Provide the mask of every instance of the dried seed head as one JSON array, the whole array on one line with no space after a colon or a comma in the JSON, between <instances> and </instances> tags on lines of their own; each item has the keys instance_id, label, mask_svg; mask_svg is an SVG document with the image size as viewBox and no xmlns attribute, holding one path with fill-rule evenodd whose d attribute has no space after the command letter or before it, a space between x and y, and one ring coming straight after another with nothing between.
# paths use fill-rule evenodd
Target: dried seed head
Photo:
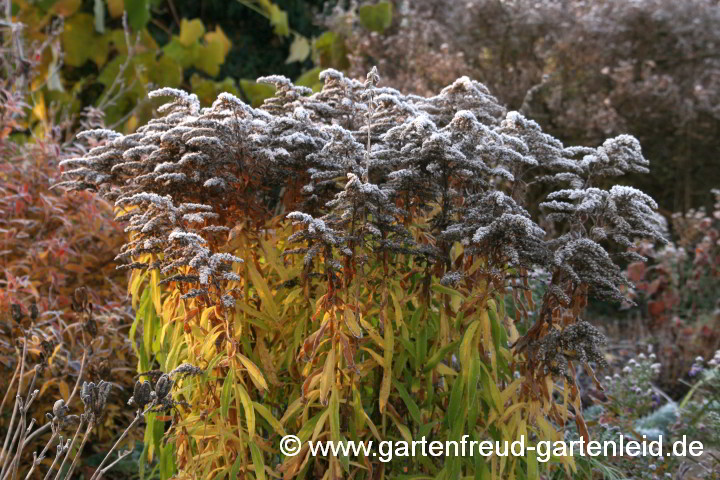
<instances>
[{"instance_id":1,"label":"dried seed head","mask_svg":"<svg viewBox=\"0 0 720 480\"><path fill-rule=\"evenodd\" d=\"M379 83L380 79L377 68L378 67L374 66L373 67L368 73L366 77L365 87L370 86L374 87L375 86Z\"/></svg>"},{"instance_id":2,"label":"dried seed head","mask_svg":"<svg viewBox=\"0 0 720 480\"><path fill-rule=\"evenodd\" d=\"M112 387L110 383L101 380L98 384L91 382L84 382L82 387L80 396L85 406L85 414L91 414L97 418L101 418L103 416L109 393Z\"/></svg>"},{"instance_id":3,"label":"dried seed head","mask_svg":"<svg viewBox=\"0 0 720 480\"><path fill-rule=\"evenodd\" d=\"M33 322L38 318L39 314L38 307L34 300L30 308L30 315L31 319Z\"/></svg>"},{"instance_id":4,"label":"dried seed head","mask_svg":"<svg viewBox=\"0 0 720 480\"><path fill-rule=\"evenodd\" d=\"M149 381L143 381L145 382L136 381L134 388L133 396L129 399L128 404L137 406L138 408L143 409L152 401L153 394L152 387Z\"/></svg>"},{"instance_id":5,"label":"dried seed head","mask_svg":"<svg viewBox=\"0 0 720 480\"><path fill-rule=\"evenodd\" d=\"M12 304L11 307L11 312L13 320L17 323L20 323L24 315L23 315L21 306L18 304Z\"/></svg>"},{"instance_id":6,"label":"dried seed head","mask_svg":"<svg viewBox=\"0 0 720 480\"><path fill-rule=\"evenodd\" d=\"M65 403L64 399L60 399L55 402L53 409L53 414L56 418L60 419L64 418L68 411L69 411L69 407Z\"/></svg>"},{"instance_id":7,"label":"dried seed head","mask_svg":"<svg viewBox=\"0 0 720 480\"><path fill-rule=\"evenodd\" d=\"M159 401L164 400L169 393L171 389L173 382L167 374L163 374L158 380L155 387L155 393Z\"/></svg>"},{"instance_id":8,"label":"dried seed head","mask_svg":"<svg viewBox=\"0 0 720 480\"><path fill-rule=\"evenodd\" d=\"M200 368L195 366L188 363L183 363L170 372L169 376L173 377L173 376L177 375L181 378L188 376L194 376L202 374L204 371Z\"/></svg>"},{"instance_id":9,"label":"dried seed head","mask_svg":"<svg viewBox=\"0 0 720 480\"><path fill-rule=\"evenodd\" d=\"M76 289L73 296L72 303L72 310L78 313L85 311L87 307L88 303L88 297L87 290L84 286Z\"/></svg>"},{"instance_id":10,"label":"dried seed head","mask_svg":"<svg viewBox=\"0 0 720 480\"><path fill-rule=\"evenodd\" d=\"M83 325L83 327L88 333L93 338L97 336L98 331L97 326L97 322L90 316L87 320Z\"/></svg>"}]
</instances>

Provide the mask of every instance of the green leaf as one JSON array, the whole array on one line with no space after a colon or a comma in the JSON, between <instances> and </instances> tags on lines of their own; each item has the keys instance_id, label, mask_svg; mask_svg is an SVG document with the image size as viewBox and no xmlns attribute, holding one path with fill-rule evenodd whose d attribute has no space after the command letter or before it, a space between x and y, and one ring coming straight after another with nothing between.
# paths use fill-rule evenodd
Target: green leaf
<instances>
[{"instance_id":1,"label":"green leaf","mask_svg":"<svg viewBox=\"0 0 720 480\"><path fill-rule=\"evenodd\" d=\"M162 448L160 457L161 463L160 462L161 474L161 480L166 480L170 478L174 475L175 471L175 467L174 456L175 448L172 443L169 443Z\"/></svg>"},{"instance_id":2,"label":"green leaf","mask_svg":"<svg viewBox=\"0 0 720 480\"><path fill-rule=\"evenodd\" d=\"M462 294L462 293L454 289L439 284L435 284L431 286L431 289L437 292L445 294L457 296L464 300L465 298Z\"/></svg>"},{"instance_id":3,"label":"green leaf","mask_svg":"<svg viewBox=\"0 0 720 480\"><path fill-rule=\"evenodd\" d=\"M230 472L229 478L232 480L233 479L237 479L240 468L242 465L242 456L238 455L234 463Z\"/></svg>"},{"instance_id":4,"label":"green leaf","mask_svg":"<svg viewBox=\"0 0 720 480\"><path fill-rule=\"evenodd\" d=\"M330 417L331 438L333 442L338 443L340 442L340 428L339 407L339 403L337 386L333 385L329 406L330 412Z\"/></svg>"},{"instance_id":5,"label":"green leaf","mask_svg":"<svg viewBox=\"0 0 720 480\"><path fill-rule=\"evenodd\" d=\"M423 366L424 363L427 356L428 338L428 326L425 324L419 328L419 332L416 341L416 350L417 348L416 359L419 366Z\"/></svg>"},{"instance_id":6,"label":"green leaf","mask_svg":"<svg viewBox=\"0 0 720 480\"><path fill-rule=\"evenodd\" d=\"M234 380L234 372L231 368L225 378L221 394L221 414L223 418L227 419L231 400L231 393L233 388Z\"/></svg>"},{"instance_id":7,"label":"green leaf","mask_svg":"<svg viewBox=\"0 0 720 480\"><path fill-rule=\"evenodd\" d=\"M253 409L263 417L273 429L277 433L282 436L286 435L285 430L280 422L273 416L271 412L267 407L260 403L256 402L252 402Z\"/></svg>"},{"instance_id":8,"label":"green leaf","mask_svg":"<svg viewBox=\"0 0 720 480\"><path fill-rule=\"evenodd\" d=\"M539 478L538 469L538 464L536 452L534 451L527 451L527 463L528 467L527 480L536 480Z\"/></svg>"},{"instance_id":9,"label":"green leaf","mask_svg":"<svg viewBox=\"0 0 720 480\"><path fill-rule=\"evenodd\" d=\"M392 21L392 4L386 1L384 2L380 2L374 5L363 5L358 8L358 16L362 25L368 30L381 33L391 25Z\"/></svg>"},{"instance_id":10,"label":"green leaf","mask_svg":"<svg viewBox=\"0 0 720 480\"><path fill-rule=\"evenodd\" d=\"M76 67L80 67L90 59L100 67L105 64L109 51L108 39L100 35L95 32L95 21L92 15L85 13L78 13L65 22L65 27L61 36L64 54L64 63L69 66Z\"/></svg>"},{"instance_id":11,"label":"green leaf","mask_svg":"<svg viewBox=\"0 0 720 480\"><path fill-rule=\"evenodd\" d=\"M271 3L269 6L268 11L269 16L271 25L274 27L274 33L280 36L287 36L290 32L287 12L283 10L275 4Z\"/></svg>"},{"instance_id":12,"label":"green leaf","mask_svg":"<svg viewBox=\"0 0 720 480\"><path fill-rule=\"evenodd\" d=\"M264 462L262 453L254 442L249 442L250 447L251 451L252 462L255 467L255 475L258 480L265 480L266 478L264 468Z\"/></svg>"},{"instance_id":13,"label":"green leaf","mask_svg":"<svg viewBox=\"0 0 720 480\"><path fill-rule=\"evenodd\" d=\"M295 81L295 85L304 86L311 88L315 93L321 90L323 86L323 82L319 78L319 74L323 69L320 67L316 67L304 73L298 77Z\"/></svg>"},{"instance_id":14,"label":"green leaf","mask_svg":"<svg viewBox=\"0 0 720 480\"><path fill-rule=\"evenodd\" d=\"M464 419L464 415L460 416L463 410L462 401L464 387L464 383L461 378L456 378L452 386L446 418L448 426L452 428L460 418Z\"/></svg>"},{"instance_id":15,"label":"green leaf","mask_svg":"<svg viewBox=\"0 0 720 480\"><path fill-rule=\"evenodd\" d=\"M445 356L450 351L457 346L460 340L456 340L445 346L440 349L434 354L431 357L428 361L423 370L426 373L433 369Z\"/></svg>"},{"instance_id":16,"label":"green leaf","mask_svg":"<svg viewBox=\"0 0 720 480\"><path fill-rule=\"evenodd\" d=\"M231 77L227 77L223 80L217 82L206 78L194 72L190 79L191 89L198 97L202 105L209 106L213 103L220 93L227 92L236 96L240 95L239 90L233 79Z\"/></svg>"},{"instance_id":17,"label":"green leaf","mask_svg":"<svg viewBox=\"0 0 720 480\"><path fill-rule=\"evenodd\" d=\"M194 43L190 46L185 46L180 40L178 36L173 35L170 40L163 48L164 54L180 65L182 69L186 69L193 65L197 60L201 47L198 43Z\"/></svg>"},{"instance_id":18,"label":"green leaf","mask_svg":"<svg viewBox=\"0 0 720 480\"><path fill-rule=\"evenodd\" d=\"M340 70L344 70L348 68L350 64L347 55L347 48L342 36L334 32L329 31L324 33L315 39L314 43L315 57L316 55L315 63L325 67L332 67Z\"/></svg>"},{"instance_id":19,"label":"green leaf","mask_svg":"<svg viewBox=\"0 0 720 480\"><path fill-rule=\"evenodd\" d=\"M170 87L179 87L183 80L183 71L182 67L167 56L162 56L157 60L154 52L148 52L143 55L143 64L146 66L149 79L157 86Z\"/></svg>"},{"instance_id":20,"label":"green leaf","mask_svg":"<svg viewBox=\"0 0 720 480\"><path fill-rule=\"evenodd\" d=\"M217 76L220 72L220 66L225 62L225 48L223 43L219 40L216 40L200 47L195 65L201 70L213 77Z\"/></svg>"},{"instance_id":21,"label":"green leaf","mask_svg":"<svg viewBox=\"0 0 720 480\"><path fill-rule=\"evenodd\" d=\"M252 80L244 79L239 80L240 87L246 97L250 102L253 107L259 107L263 103L265 99L272 97L275 93L275 89L273 86L264 84L259 84Z\"/></svg>"},{"instance_id":22,"label":"green leaf","mask_svg":"<svg viewBox=\"0 0 720 480\"><path fill-rule=\"evenodd\" d=\"M134 30L140 30L144 28L150 19L149 0L124 0L125 12L127 10L129 26Z\"/></svg>"},{"instance_id":23,"label":"green leaf","mask_svg":"<svg viewBox=\"0 0 720 480\"><path fill-rule=\"evenodd\" d=\"M150 369L149 364L149 359L146 353L144 346L138 345L135 340L137 328L143 323L149 303L147 299L149 292L144 291L143 293L144 299L141 298L136 314L135 319L130 329L129 336L133 348L138 356L139 362L139 371L146 371Z\"/></svg>"},{"instance_id":24,"label":"green leaf","mask_svg":"<svg viewBox=\"0 0 720 480\"><path fill-rule=\"evenodd\" d=\"M411 397L409 393L403 384L397 380L393 378L393 383L400 396L405 403L412 418L417 425L422 425L422 420L421 413L417 404Z\"/></svg>"}]
</instances>

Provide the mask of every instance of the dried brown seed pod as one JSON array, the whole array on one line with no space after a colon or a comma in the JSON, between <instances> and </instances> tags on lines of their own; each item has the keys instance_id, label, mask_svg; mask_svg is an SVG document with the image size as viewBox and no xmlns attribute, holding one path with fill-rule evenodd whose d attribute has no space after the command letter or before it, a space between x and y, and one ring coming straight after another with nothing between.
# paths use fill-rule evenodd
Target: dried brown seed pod
<instances>
[{"instance_id":1,"label":"dried brown seed pod","mask_svg":"<svg viewBox=\"0 0 720 480\"><path fill-rule=\"evenodd\" d=\"M92 414L95 418L100 418L103 416L109 393L112 387L110 383L101 380L98 384L85 382L83 384L80 395L85 407L85 413Z\"/></svg>"},{"instance_id":2,"label":"dried brown seed pod","mask_svg":"<svg viewBox=\"0 0 720 480\"><path fill-rule=\"evenodd\" d=\"M56 418L61 419L64 417L69 410L69 407L65 403L64 399L60 399L55 402L53 409L53 414Z\"/></svg>"},{"instance_id":3,"label":"dried brown seed pod","mask_svg":"<svg viewBox=\"0 0 720 480\"><path fill-rule=\"evenodd\" d=\"M13 319L16 323L20 323L22 320L24 316L21 306L18 304L12 304L11 307L11 314Z\"/></svg>"},{"instance_id":4,"label":"dried brown seed pod","mask_svg":"<svg viewBox=\"0 0 720 480\"><path fill-rule=\"evenodd\" d=\"M152 387L149 381L143 381L145 382L136 381L134 388L133 395L128 402L130 405L134 405L141 409L142 409L148 404L152 401Z\"/></svg>"},{"instance_id":5,"label":"dried brown seed pod","mask_svg":"<svg viewBox=\"0 0 720 480\"><path fill-rule=\"evenodd\" d=\"M163 374L158 380L155 387L155 392L157 397L159 401L162 401L169 393L171 389L173 382L167 374Z\"/></svg>"},{"instance_id":6,"label":"dried brown seed pod","mask_svg":"<svg viewBox=\"0 0 720 480\"><path fill-rule=\"evenodd\" d=\"M84 311L87 309L88 301L88 296L86 287L83 286L76 289L73 296L72 301L72 311L79 313Z\"/></svg>"},{"instance_id":7,"label":"dried brown seed pod","mask_svg":"<svg viewBox=\"0 0 720 480\"><path fill-rule=\"evenodd\" d=\"M89 317L85 323L84 321L83 327L88 333L93 338L97 336L98 331L97 326L97 322L91 317Z\"/></svg>"},{"instance_id":8,"label":"dried brown seed pod","mask_svg":"<svg viewBox=\"0 0 720 480\"><path fill-rule=\"evenodd\" d=\"M109 362L107 358L103 358L93 362L88 365L88 370L92 379L98 379L107 378L111 375L111 370Z\"/></svg>"}]
</instances>

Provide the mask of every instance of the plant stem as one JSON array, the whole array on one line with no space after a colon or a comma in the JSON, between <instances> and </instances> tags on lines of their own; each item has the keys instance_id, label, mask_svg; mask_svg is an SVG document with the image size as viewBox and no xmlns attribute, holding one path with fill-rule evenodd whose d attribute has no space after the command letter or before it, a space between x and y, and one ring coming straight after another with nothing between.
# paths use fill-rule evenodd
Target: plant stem
<instances>
[{"instance_id":1,"label":"plant stem","mask_svg":"<svg viewBox=\"0 0 720 480\"><path fill-rule=\"evenodd\" d=\"M41 452L40 455L34 458L33 463L30 469L25 478L25 480L30 480L32 474L35 469L45 457L45 455L50 446L58 435L55 431Z\"/></svg>"},{"instance_id":2,"label":"plant stem","mask_svg":"<svg viewBox=\"0 0 720 480\"><path fill-rule=\"evenodd\" d=\"M76 440L78 436L83 423L83 418L81 415L80 422L71 442L64 456L54 480L60 480L61 475L63 467L66 462L68 457L71 453Z\"/></svg>"},{"instance_id":3,"label":"plant stem","mask_svg":"<svg viewBox=\"0 0 720 480\"><path fill-rule=\"evenodd\" d=\"M136 416L127 428L123 432L115 443L111 448L103 459L93 475L89 480L97 480L103 472L103 467L106 462L112 453L118 446L120 443L127 435L130 431L155 405L155 402L152 402L148 408L144 411L137 410Z\"/></svg>"},{"instance_id":4,"label":"plant stem","mask_svg":"<svg viewBox=\"0 0 720 480\"><path fill-rule=\"evenodd\" d=\"M88 438L91 431L94 426L94 419L91 419L88 423L85 433L78 450L68 471L65 478L66 480L70 480L72 477L72 473L76 466L77 462L86 443Z\"/></svg>"},{"instance_id":5,"label":"plant stem","mask_svg":"<svg viewBox=\"0 0 720 480\"><path fill-rule=\"evenodd\" d=\"M57 451L54 460L46 474L43 480L49 480L52 472L54 468L62 453L63 449L62 442L62 438L61 441L57 448ZM26 480L28 480L27 477Z\"/></svg>"},{"instance_id":6,"label":"plant stem","mask_svg":"<svg viewBox=\"0 0 720 480\"><path fill-rule=\"evenodd\" d=\"M2 469L0 471L0 478L4 478L6 471L8 461L10 457L10 453L11 445L9 445L10 438L14 438L12 442L14 445L15 437L13 437L13 432L15 421L19 408L20 396L17 395L10 424L4 441L2 454L0 458L4 458ZM25 362L27 350L27 337L25 332L23 330L23 336L24 340L23 345L23 349L20 364L20 374L18 380L18 388L17 392L20 393L22 385L22 378L24 374Z\"/></svg>"}]
</instances>

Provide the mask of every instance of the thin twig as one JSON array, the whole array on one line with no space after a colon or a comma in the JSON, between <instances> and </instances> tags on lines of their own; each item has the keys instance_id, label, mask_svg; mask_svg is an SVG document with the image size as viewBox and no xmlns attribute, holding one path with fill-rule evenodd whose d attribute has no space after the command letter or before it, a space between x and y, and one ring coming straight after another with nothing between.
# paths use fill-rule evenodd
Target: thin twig
<instances>
[{"instance_id":1,"label":"thin twig","mask_svg":"<svg viewBox=\"0 0 720 480\"><path fill-rule=\"evenodd\" d=\"M84 349L83 356L81 361L81 365L75 385L67 401L66 400L66 405L69 405L76 394L83 376L87 361L87 349ZM36 430L30 435L26 439L23 446L30 444L31 441L48 430L51 426L51 422L49 422L44 425Z\"/></svg>"},{"instance_id":2,"label":"thin twig","mask_svg":"<svg viewBox=\"0 0 720 480\"><path fill-rule=\"evenodd\" d=\"M0 478L5 476L7 462L10 457L10 449L9 441L13 434L15 420L19 407L19 394L16 399L11 420L3 446L2 456L0 458L4 458L2 469L0 471ZM23 349L20 364L20 374L18 380L18 393L21 392L22 382L22 378L24 374L25 362L27 351L27 338L23 330L23 336L24 340L23 345Z\"/></svg>"},{"instance_id":3,"label":"thin twig","mask_svg":"<svg viewBox=\"0 0 720 480\"><path fill-rule=\"evenodd\" d=\"M17 377L20 366L20 364L19 363L16 367L10 382L8 386L8 388L3 398L2 403L0 403L0 416L2 413L2 411L12 389L12 386L14 382Z\"/></svg>"},{"instance_id":4,"label":"thin twig","mask_svg":"<svg viewBox=\"0 0 720 480\"><path fill-rule=\"evenodd\" d=\"M58 435L59 434L55 431L39 455L34 454L33 464L30 469L25 478L25 480L30 480L32 474L36 467L44 460L46 453L50 446Z\"/></svg>"},{"instance_id":5,"label":"thin twig","mask_svg":"<svg viewBox=\"0 0 720 480\"><path fill-rule=\"evenodd\" d=\"M93 427L94 427L94 418L88 422L88 425L78 450L68 471L64 479L70 480L72 478L72 474L77 464L77 462L81 455L81 453L85 445Z\"/></svg>"},{"instance_id":6,"label":"thin twig","mask_svg":"<svg viewBox=\"0 0 720 480\"><path fill-rule=\"evenodd\" d=\"M146 410L141 412L138 408L136 416L127 428L123 432L115 443L111 448L103 459L93 475L89 480L97 480L103 472L103 466L110 456L120 443L127 435L130 431L150 410L152 408L157 404L154 400Z\"/></svg>"},{"instance_id":7,"label":"thin twig","mask_svg":"<svg viewBox=\"0 0 720 480\"><path fill-rule=\"evenodd\" d=\"M63 442L61 437L59 445L57 447L56 454L54 460L44 478L44 480L49 480L54 468L63 452L65 447L63 446Z\"/></svg>"},{"instance_id":8,"label":"thin twig","mask_svg":"<svg viewBox=\"0 0 720 480\"><path fill-rule=\"evenodd\" d=\"M84 417L81 415L79 424L77 429L67 450L64 456L54 480L60 480L61 475L64 465L72 451L73 447L78 436L83 423Z\"/></svg>"},{"instance_id":9,"label":"thin twig","mask_svg":"<svg viewBox=\"0 0 720 480\"><path fill-rule=\"evenodd\" d=\"M127 457L132 453L132 450L126 450L125 452L119 453L118 458L114 461L108 465L103 468L101 472L101 475L105 474L108 471L119 462L126 458Z\"/></svg>"}]
</instances>

